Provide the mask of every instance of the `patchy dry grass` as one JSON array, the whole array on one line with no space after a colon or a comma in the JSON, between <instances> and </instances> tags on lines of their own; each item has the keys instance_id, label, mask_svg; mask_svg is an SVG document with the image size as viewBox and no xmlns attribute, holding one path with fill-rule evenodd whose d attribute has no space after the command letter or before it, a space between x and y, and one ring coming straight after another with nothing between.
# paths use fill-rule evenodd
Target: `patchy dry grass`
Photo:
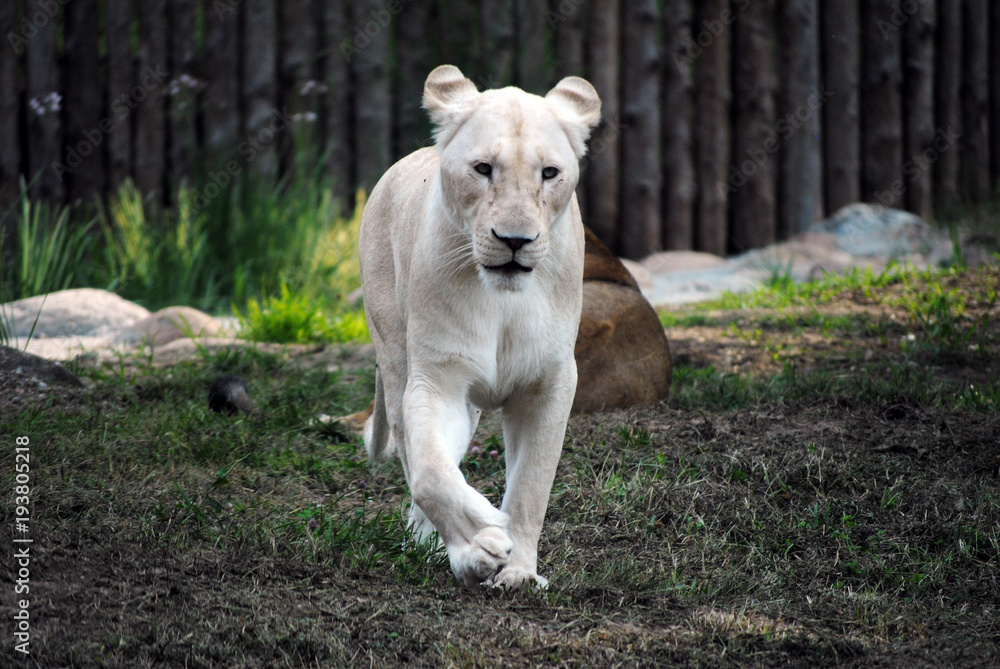
<instances>
[{"instance_id":1,"label":"patchy dry grass","mask_svg":"<svg viewBox=\"0 0 1000 669\"><path fill-rule=\"evenodd\" d=\"M314 415L346 413L364 406L373 389L372 369L310 358L237 351L161 368L138 358L110 368L81 363L75 371L95 381L92 390L41 389L18 375L0 378L0 433L31 437L33 527L31 667L587 666L995 666L1000 649L1000 411L1000 311L994 297L1000 275L995 269L893 280L875 288L848 285L812 300L720 305L669 314L677 375L668 406L571 419L540 548L541 571L552 580L545 593L461 589L442 554L409 542L403 522L408 496L399 464L369 464L356 437L309 425ZM499 423L490 416L476 435L482 450L463 465L470 482L497 503L505 488ZM207 410L206 386L219 373L243 374L261 410L249 416L221 417ZM12 527L13 458L5 458L3 527ZM23 663L8 643L3 655Z\"/></svg>"}]
</instances>

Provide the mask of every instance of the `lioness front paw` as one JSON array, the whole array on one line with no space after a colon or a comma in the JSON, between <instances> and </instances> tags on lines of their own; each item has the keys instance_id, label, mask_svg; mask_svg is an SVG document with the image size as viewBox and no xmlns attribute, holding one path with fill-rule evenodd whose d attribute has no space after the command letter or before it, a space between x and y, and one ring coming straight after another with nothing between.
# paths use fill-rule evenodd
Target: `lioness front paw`
<instances>
[{"instance_id":1,"label":"lioness front paw","mask_svg":"<svg viewBox=\"0 0 1000 669\"><path fill-rule=\"evenodd\" d=\"M502 529L494 527L488 527L479 531L473 538L471 543L453 552L449 548L449 554L452 570L462 583L468 587L474 587L488 580L506 566L514 546L513 541Z\"/></svg>"},{"instance_id":2,"label":"lioness front paw","mask_svg":"<svg viewBox=\"0 0 1000 669\"><path fill-rule=\"evenodd\" d=\"M499 572L493 577L487 580L487 585L509 589L518 589L525 586L534 586L542 588L547 588L549 580L531 571L519 567L511 566L507 566Z\"/></svg>"}]
</instances>

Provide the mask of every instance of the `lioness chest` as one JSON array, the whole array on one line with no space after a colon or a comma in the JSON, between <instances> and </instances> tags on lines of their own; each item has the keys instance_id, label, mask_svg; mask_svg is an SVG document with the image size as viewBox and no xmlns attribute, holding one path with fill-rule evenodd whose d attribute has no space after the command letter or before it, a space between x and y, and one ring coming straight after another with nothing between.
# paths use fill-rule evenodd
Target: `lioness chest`
<instances>
[{"instance_id":1,"label":"lioness chest","mask_svg":"<svg viewBox=\"0 0 1000 669\"><path fill-rule=\"evenodd\" d=\"M446 385L463 389L470 402L483 409L500 408L513 393L534 392L552 370L566 364L573 364L573 346L578 325L567 305L560 305L543 284L517 293L488 295L474 289L464 291L463 300L451 301L449 309L437 311L438 319L415 318L408 329L408 353L410 373L439 379Z\"/></svg>"}]
</instances>

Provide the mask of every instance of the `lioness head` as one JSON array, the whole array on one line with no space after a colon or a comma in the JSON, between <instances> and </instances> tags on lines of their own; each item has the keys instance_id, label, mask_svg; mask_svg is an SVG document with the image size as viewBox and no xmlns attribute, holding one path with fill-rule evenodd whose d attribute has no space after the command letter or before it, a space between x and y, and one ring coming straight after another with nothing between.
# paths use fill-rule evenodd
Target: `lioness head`
<instances>
[{"instance_id":1,"label":"lioness head","mask_svg":"<svg viewBox=\"0 0 1000 669\"><path fill-rule=\"evenodd\" d=\"M483 280L501 289L518 290L528 285L533 270L542 264L549 251L551 231L561 224L570 225L567 214L579 177L579 161L585 153L587 136L600 119L600 100L592 85L578 77L566 77L543 98L512 87L481 92L455 66L443 65L432 71L425 83L423 103L436 127L435 140L441 163L440 178L446 202L468 236L472 257Z\"/></svg>"}]
</instances>

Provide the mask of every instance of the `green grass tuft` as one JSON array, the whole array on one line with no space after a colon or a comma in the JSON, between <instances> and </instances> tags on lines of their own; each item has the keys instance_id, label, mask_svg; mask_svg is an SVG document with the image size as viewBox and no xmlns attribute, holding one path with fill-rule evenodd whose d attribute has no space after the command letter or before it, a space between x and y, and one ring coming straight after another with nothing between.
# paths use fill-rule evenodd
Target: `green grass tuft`
<instances>
[{"instance_id":1,"label":"green grass tuft","mask_svg":"<svg viewBox=\"0 0 1000 669\"><path fill-rule=\"evenodd\" d=\"M14 212L15 228L12 239L6 239L0 231L0 301L16 300L76 286L90 279L93 269L86 261L93 257L97 247L93 233L95 219L83 217L72 218L70 209L31 202L28 197L26 185L22 179L20 196Z\"/></svg>"}]
</instances>

